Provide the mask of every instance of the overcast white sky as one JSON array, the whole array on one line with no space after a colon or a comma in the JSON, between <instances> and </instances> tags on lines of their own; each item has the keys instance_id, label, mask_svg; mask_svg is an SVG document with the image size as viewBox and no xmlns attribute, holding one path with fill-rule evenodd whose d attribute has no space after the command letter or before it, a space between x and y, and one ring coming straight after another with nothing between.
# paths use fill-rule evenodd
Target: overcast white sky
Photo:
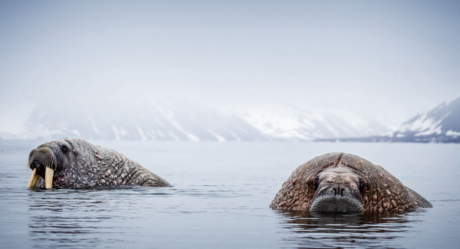
<instances>
[{"instance_id":1,"label":"overcast white sky","mask_svg":"<svg viewBox=\"0 0 460 249\"><path fill-rule=\"evenodd\" d=\"M340 111L351 111L367 117L378 116L399 119L412 116L418 112L431 108L443 101L460 96L460 1L200 1L0 1L0 131L14 132L26 118L30 111L38 101L65 101L66 96L88 96L89 101L95 98L120 97L127 99L147 99L165 95L195 99L208 104L237 111L254 110L268 104L281 103Z\"/></svg>"}]
</instances>

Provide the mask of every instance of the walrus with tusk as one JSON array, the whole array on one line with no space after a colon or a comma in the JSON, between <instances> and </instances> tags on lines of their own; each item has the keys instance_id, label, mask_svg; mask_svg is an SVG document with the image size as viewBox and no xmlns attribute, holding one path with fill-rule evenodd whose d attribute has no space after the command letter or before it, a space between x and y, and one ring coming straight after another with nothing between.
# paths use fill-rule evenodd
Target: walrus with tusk
<instances>
[{"instance_id":1,"label":"walrus with tusk","mask_svg":"<svg viewBox=\"0 0 460 249\"><path fill-rule=\"evenodd\" d=\"M284 183L281 189L276 195L270 206L271 208L281 210L289 210L305 212L330 212L339 213L368 212L375 213L412 211L418 208L432 208L431 203L414 191L401 183L398 179L388 172L382 167L374 164L358 156L344 153L329 153L314 158L308 162L298 167Z\"/></svg>"},{"instance_id":2,"label":"walrus with tusk","mask_svg":"<svg viewBox=\"0 0 460 249\"><path fill-rule=\"evenodd\" d=\"M127 158L120 153L97 145L92 144L82 139L70 138L65 138L58 140L46 143L39 146L31 151L29 157L28 166L33 172L28 184L28 188L65 188L74 189L100 186L133 185L159 187L171 185L165 180L149 171L137 163Z\"/></svg>"}]
</instances>

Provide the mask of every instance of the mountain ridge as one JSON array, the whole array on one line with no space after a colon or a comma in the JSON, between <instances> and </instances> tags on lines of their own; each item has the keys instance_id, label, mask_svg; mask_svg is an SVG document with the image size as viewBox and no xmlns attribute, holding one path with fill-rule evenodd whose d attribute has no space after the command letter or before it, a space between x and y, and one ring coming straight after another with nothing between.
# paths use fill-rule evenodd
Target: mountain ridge
<instances>
[{"instance_id":1,"label":"mountain ridge","mask_svg":"<svg viewBox=\"0 0 460 249\"><path fill-rule=\"evenodd\" d=\"M442 103L431 110L422 112L403 122L393 130L376 120L366 120L352 113L333 113L328 111L308 110L293 106L279 105L266 110L242 115L226 112L210 106L183 100L173 100L137 101L101 100L90 104L84 99L76 99L58 104L55 102L43 102L36 106L26 123L26 133L17 135L0 132L0 139L7 140L54 139L62 137L76 137L92 140L144 140L167 141L339 141L348 142L352 141L369 142L460 142L460 97L451 101Z\"/></svg>"},{"instance_id":2,"label":"mountain ridge","mask_svg":"<svg viewBox=\"0 0 460 249\"><path fill-rule=\"evenodd\" d=\"M63 102L57 106L55 102L45 102L38 104L25 124L27 133L15 137L19 139L54 139L62 137L76 137L92 140L140 140L195 141L281 141L289 140L296 141L312 141L317 138L336 138L346 136L363 136L372 134L375 130L370 123L359 117L354 122L349 118L344 118L329 112L314 111L288 106L282 106L278 108L278 115L273 116L273 109L244 116L234 113L228 113L206 105L184 100L179 101L175 100L135 101L101 100L89 103L84 98ZM16 136L0 133L0 138L11 139ZM389 131L381 124L378 132Z\"/></svg>"},{"instance_id":3,"label":"mountain ridge","mask_svg":"<svg viewBox=\"0 0 460 249\"><path fill-rule=\"evenodd\" d=\"M430 142L449 143L460 143L460 97L459 97L450 101L445 101L434 108L430 110L422 112L405 121L398 127L390 133L386 135L377 135L359 138L354 137L342 138L338 139L338 141L349 142L353 141L360 142L415 142L426 143ZM330 139L318 139L315 141L337 141Z\"/></svg>"}]
</instances>

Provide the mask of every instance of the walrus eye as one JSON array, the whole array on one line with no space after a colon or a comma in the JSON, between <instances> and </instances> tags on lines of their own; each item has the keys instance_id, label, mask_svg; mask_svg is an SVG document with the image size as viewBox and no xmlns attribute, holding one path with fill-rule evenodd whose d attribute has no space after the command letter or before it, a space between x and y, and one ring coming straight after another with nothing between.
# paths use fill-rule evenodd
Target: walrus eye
<instances>
[{"instance_id":1,"label":"walrus eye","mask_svg":"<svg viewBox=\"0 0 460 249\"><path fill-rule=\"evenodd\" d=\"M359 179L359 186L360 190L364 189L365 183L362 179Z\"/></svg>"},{"instance_id":2,"label":"walrus eye","mask_svg":"<svg viewBox=\"0 0 460 249\"><path fill-rule=\"evenodd\" d=\"M63 153L67 153L69 150L68 146L64 144L62 145L61 146L61 150Z\"/></svg>"},{"instance_id":3,"label":"walrus eye","mask_svg":"<svg viewBox=\"0 0 460 249\"><path fill-rule=\"evenodd\" d=\"M314 188L317 189L318 187L319 180L319 176L316 176L313 181Z\"/></svg>"}]
</instances>

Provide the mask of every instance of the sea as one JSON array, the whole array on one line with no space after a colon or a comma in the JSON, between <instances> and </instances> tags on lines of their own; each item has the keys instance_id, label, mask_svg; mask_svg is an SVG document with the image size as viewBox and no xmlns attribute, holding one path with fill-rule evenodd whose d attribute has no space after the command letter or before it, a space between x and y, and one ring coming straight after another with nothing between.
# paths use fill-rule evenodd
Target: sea
<instances>
[{"instance_id":1,"label":"sea","mask_svg":"<svg viewBox=\"0 0 460 249\"><path fill-rule=\"evenodd\" d=\"M33 190L26 188L31 172L26 165L29 152L44 141L0 141L0 248L460 248L460 144L295 142L179 142L127 141L93 141L93 143L116 150L170 182L173 186L161 188L137 187L122 187L99 189L65 189ZM295 213L269 209L270 203L285 181L296 167L317 156L329 152L344 152L357 155L383 167L406 185L419 193L433 204L433 208L422 209L412 212L393 214L339 214Z\"/></svg>"}]
</instances>

